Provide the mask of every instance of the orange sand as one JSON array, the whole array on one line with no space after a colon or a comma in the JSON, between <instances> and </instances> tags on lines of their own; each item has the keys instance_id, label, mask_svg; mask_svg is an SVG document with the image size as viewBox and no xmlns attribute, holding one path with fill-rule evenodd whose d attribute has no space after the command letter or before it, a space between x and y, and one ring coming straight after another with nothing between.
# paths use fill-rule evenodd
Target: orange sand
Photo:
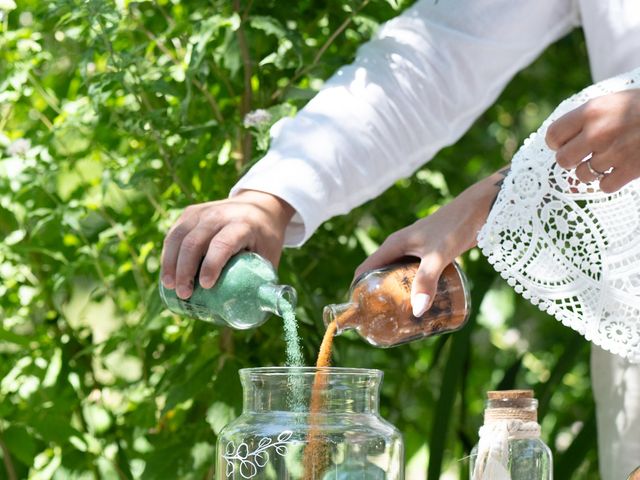
<instances>
[{"instance_id":1,"label":"orange sand","mask_svg":"<svg viewBox=\"0 0 640 480\"><path fill-rule=\"evenodd\" d=\"M305 480L312 480L319 477L327 462L326 454L324 445L318 431L318 424L319 422L318 413L322 408L322 393L325 389L328 375L320 372L316 372L310 400L310 412L308 444L305 450L303 462L305 475L304 476ZM332 349L333 342L337 328L335 320L327 326L319 352L316 364L317 368L330 366Z\"/></svg>"}]
</instances>

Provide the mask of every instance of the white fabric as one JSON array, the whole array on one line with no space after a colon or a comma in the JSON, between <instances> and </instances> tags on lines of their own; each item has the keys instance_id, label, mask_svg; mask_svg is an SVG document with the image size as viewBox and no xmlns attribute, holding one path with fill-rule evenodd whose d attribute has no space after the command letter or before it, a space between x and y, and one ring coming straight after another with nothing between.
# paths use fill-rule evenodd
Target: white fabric
<instances>
[{"instance_id":1,"label":"white fabric","mask_svg":"<svg viewBox=\"0 0 640 480\"><path fill-rule=\"evenodd\" d=\"M472 474L472 480L511 480L509 461L509 440L533 438L539 438L541 430L538 422L526 422L516 419L511 420L502 420L483 425L479 432L479 440L474 470Z\"/></svg>"},{"instance_id":2,"label":"white fabric","mask_svg":"<svg viewBox=\"0 0 640 480\"><path fill-rule=\"evenodd\" d=\"M564 170L556 164L555 153L546 145L545 136L549 125L558 118L593 98L619 91L640 87L640 68L589 87L561 103L539 129L528 138L512 159L511 167L487 220L478 237L478 245L493 266L519 294L604 349L640 363L640 241L640 181L633 181L614 194L604 194L597 183L585 184L578 181L573 171Z\"/></svg>"},{"instance_id":3,"label":"white fabric","mask_svg":"<svg viewBox=\"0 0 640 480\"><path fill-rule=\"evenodd\" d=\"M550 44L570 31L578 23L578 12L573 2L566 0L484 0L480 2L467 0L421 0L402 14L381 27L374 39L361 47L353 64L340 69L325 86L295 117L282 120L271 130L273 138L270 150L232 189L231 196L243 189L254 189L271 193L287 201L297 212L286 233L286 244L293 247L302 244L323 221L338 214L343 214L379 194L400 178L408 176L443 147L456 141L485 109L491 105L514 74L530 63Z\"/></svg>"},{"instance_id":4,"label":"white fabric","mask_svg":"<svg viewBox=\"0 0 640 480\"><path fill-rule=\"evenodd\" d=\"M267 155L248 172L232 190L231 196L244 189L254 189L275 194L290 203L297 212L286 233L287 246L301 245L325 219L349 210L382 192L396 180L408 175L428 160L442 147L454 142L486 107L490 105L513 74L531 62L544 48L579 24L584 27L593 78L597 81L640 66L640 1L632 0L419 0L413 7L382 27L374 39L361 47L353 64L339 70L326 84L323 90L294 118L281 121L272 130L273 142ZM624 376L624 389L615 392L621 400L607 409L614 385L601 382L594 392L598 409L598 439L601 450L601 474L603 480L620 480L613 465L622 464L621 439L638 438L618 424L617 417L637 418L640 400L626 400L630 392L640 390L640 368L624 366L611 354L602 351L594 359L594 387L599 378L609 380ZM626 458L640 458L640 444L624 441Z\"/></svg>"},{"instance_id":5,"label":"white fabric","mask_svg":"<svg viewBox=\"0 0 640 480\"><path fill-rule=\"evenodd\" d=\"M640 467L640 364L634 364L593 345L591 352L591 366L592 386L596 403L596 411L600 470L603 480L625 480L635 467Z\"/></svg>"}]
</instances>

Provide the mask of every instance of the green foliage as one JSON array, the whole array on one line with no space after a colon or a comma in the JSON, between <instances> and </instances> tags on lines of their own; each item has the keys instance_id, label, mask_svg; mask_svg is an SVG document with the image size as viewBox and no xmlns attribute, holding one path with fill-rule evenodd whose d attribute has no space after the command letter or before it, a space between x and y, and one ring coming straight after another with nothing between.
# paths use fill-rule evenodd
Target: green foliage
<instances>
[{"instance_id":1,"label":"green foliage","mask_svg":"<svg viewBox=\"0 0 640 480\"><path fill-rule=\"evenodd\" d=\"M237 369L246 366L283 364L284 354L281 325L274 319L256 331L232 332L171 315L162 309L156 291L163 234L186 205L223 197L245 168L261 156L266 146L268 125L300 108L338 66L347 63L380 22L395 15L407 3L400 0L300 0L294 11L288 2L200 0L185 1L27 0L0 0L0 235L0 436L1 478L212 478L215 434L242 407ZM336 340L336 364L380 368L386 373L382 396L383 414L405 433L410 478L467 475L465 458L476 439L486 389L532 386L540 399L544 433L555 454L558 478L594 478L597 468L587 343L516 296L474 250L463 259L473 285L475 311L470 325L460 333L400 347L391 351L377 350L348 335ZM350 214L327 222L303 249L286 251L280 269L282 279L298 289L302 337L308 362L314 358L323 331L319 315L323 305L344 298L355 266L390 233L422 217L510 159L517 147L560 100L589 83L583 39L577 32L549 49L542 58L515 79L504 94L459 143L446 149L416 174ZM263 108L271 114L268 122L244 127L245 114Z\"/></svg>"}]
</instances>

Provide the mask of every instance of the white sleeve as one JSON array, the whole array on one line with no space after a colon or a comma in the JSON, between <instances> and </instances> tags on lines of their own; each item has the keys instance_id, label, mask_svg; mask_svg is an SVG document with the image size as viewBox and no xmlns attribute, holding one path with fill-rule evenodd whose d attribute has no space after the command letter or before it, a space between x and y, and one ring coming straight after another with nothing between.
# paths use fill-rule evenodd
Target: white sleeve
<instances>
[{"instance_id":1,"label":"white sleeve","mask_svg":"<svg viewBox=\"0 0 640 480\"><path fill-rule=\"evenodd\" d=\"M514 74L532 61L547 46L571 30L578 22L578 13L572 0L419 0L415 5L382 26L374 38L360 47L354 63L339 70L328 80L323 88L295 117L281 120L272 129L272 143L268 153L232 188L231 197L243 189L264 191L280 197L292 205L297 212L286 232L286 246L298 246L305 242L321 223L332 216L345 213L379 194L400 178L408 176L443 147L456 141L485 109L491 105Z\"/></svg>"}]
</instances>

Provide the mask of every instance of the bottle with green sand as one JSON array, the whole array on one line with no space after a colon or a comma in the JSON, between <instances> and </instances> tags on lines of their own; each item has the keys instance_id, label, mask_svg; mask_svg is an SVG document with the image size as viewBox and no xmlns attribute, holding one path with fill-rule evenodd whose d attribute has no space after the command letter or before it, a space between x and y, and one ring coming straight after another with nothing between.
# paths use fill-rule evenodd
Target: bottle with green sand
<instances>
[{"instance_id":1,"label":"bottle with green sand","mask_svg":"<svg viewBox=\"0 0 640 480\"><path fill-rule=\"evenodd\" d=\"M179 298L174 290L165 288L160 282L159 291L164 304L175 313L240 330L258 327L266 321L271 313L285 318L293 313L296 300L295 290L287 285L279 285L277 275L271 263L256 253L244 252L233 256L224 267L215 285L207 290L199 284L197 274L194 283L194 288L191 297L185 300Z\"/></svg>"}]
</instances>

